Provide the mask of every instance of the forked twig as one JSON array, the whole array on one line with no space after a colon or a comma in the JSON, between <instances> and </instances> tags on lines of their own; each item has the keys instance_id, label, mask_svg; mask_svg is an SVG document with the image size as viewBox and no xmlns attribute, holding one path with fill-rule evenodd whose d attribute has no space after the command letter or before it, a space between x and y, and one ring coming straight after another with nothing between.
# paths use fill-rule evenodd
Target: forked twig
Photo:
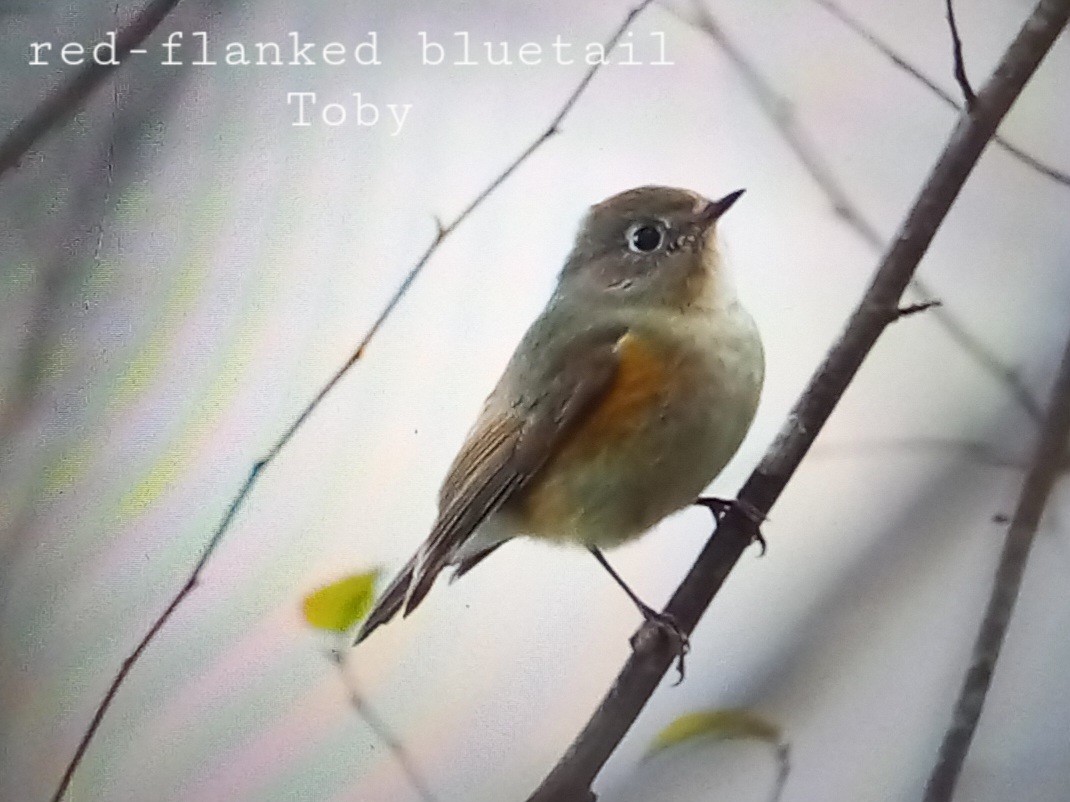
<instances>
[{"instance_id":1,"label":"forked twig","mask_svg":"<svg viewBox=\"0 0 1070 802\"><path fill-rule=\"evenodd\" d=\"M894 65L922 85L947 106L958 111L963 107L945 90L909 62L870 29L844 9L836 0L812 0L883 55ZM1070 174L1049 165L1009 141L997 132L992 140L994 144L1031 169L1060 184L1070 188Z\"/></svg>"}]
</instances>

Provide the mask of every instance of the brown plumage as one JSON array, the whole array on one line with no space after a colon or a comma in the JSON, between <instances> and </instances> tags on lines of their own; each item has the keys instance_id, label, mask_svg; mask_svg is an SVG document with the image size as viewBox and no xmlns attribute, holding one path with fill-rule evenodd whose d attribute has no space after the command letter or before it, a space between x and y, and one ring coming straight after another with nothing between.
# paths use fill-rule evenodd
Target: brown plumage
<instances>
[{"instance_id":1,"label":"brown plumage","mask_svg":"<svg viewBox=\"0 0 1070 802\"><path fill-rule=\"evenodd\" d=\"M497 415L489 402L449 470L440 495L440 513L425 543L388 587L358 633L357 644L400 611L406 616L424 599L438 574L458 556L459 549L483 520L521 492L560 446L563 439L588 413L612 385L618 363L617 343L624 335L620 327L615 327L583 340L582 356L570 349L543 392L521 408ZM460 558L455 576L463 575L501 543Z\"/></svg>"},{"instance_id":2,"label":"brown plumage","mask_svg":"<svg viewBox=\"0 0 1070 802\"><path fill-rule=\"evenodd\" d=\"M691 503L734 453L752 420L762 380L762 349L751 319L737 302L721 266L714 242L714 222L741 193L713 202L686 190L647 186L618 195L590 208L549 304L523 338L449 470L440 492L439 514L426 541L387 588L357 635L357 643L398 614L408 615L424 600L437 576L449 565L462 576L508 539L521 535L576 542L593 549L637 537L666 515Z\"/></svg>"}]
</instances>

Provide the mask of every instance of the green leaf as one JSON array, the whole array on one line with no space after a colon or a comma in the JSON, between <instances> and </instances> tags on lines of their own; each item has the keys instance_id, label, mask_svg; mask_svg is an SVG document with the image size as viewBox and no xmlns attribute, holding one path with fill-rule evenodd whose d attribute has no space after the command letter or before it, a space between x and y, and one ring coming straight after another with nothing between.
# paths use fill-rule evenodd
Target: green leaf
<instances>
[{"instance_id":1,"label":"green leaf","mask_svg":"<svg viewBox=\"0 0 1070 802\"><path fill-rule=\"evenodd\" d=\"M647 753L648 757L669 748L701 737L713 740L727 740L750 739L758 740L780 747L782 742L779 728L747 709L720 709L708 711L693 712L680 716L658 733Z\"/></svg>"},{"instance_id":2,"label":"green leaf","mask_svg":"<svg viewBox=\"0 0 1070 802\"><path fill-rule=\"evenodd\" d=\"M303 614L307 623L315 628L337 632L345 632L367 615L374 599L375 585L380 572L376 570L348 576L325 586L305 596L302 606Z\"/></svg>"}]
</instances>

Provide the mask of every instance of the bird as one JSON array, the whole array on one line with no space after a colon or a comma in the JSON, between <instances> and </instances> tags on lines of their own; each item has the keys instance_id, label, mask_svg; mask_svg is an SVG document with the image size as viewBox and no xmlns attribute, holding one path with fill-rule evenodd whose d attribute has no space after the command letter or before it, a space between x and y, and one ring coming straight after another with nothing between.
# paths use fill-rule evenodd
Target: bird
<instances>
[{"instance_id":1,"label":"bird","mask_svg":"<svg viewBox=\"0 0 1070 802\"><path fill-rule=\"evenodd\" d=\"M717 222L744 193L741 189L713 201L692 190L663 186L644 186L621 192L588 208L548 303L521 340L447 472L439 493L437 517L425 541L381 594L356 635L354 646L399 614L407 616L422 603L439 574L452 567L454 580L466 574L503 544L518 536L585 547L621 586L646 620L675 634L681 669L687 638L672 619L644 604L610 565L602 551L636 539L671 514L695 503L738 450L754 419L764 379L764 352L757 326L740 301L718 246Z\"/></svg>"}]
</instances>

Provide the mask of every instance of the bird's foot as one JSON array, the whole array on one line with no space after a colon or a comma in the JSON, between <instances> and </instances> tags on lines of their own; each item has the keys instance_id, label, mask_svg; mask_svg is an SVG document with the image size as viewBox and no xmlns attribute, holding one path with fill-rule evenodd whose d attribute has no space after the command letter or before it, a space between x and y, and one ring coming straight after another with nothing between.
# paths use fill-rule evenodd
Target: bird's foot
<instances>
[{"instance_id":1,"label":"bird's foot","mask_svg":"<svg viewBox=\"0 0 1070 802\"><path fill-rule=\"evenodd\" d=\"M640 610L644 618L644 623L636 633L630 638L632 649L638 651L649 638L665 638L670 645L676 658L676 666L679 675L673 686L679 685L685 677L685 657L690 650L690 638L671 614L659 612L643 604Z\"/></svg>"},{"instance_id":2,"label":"bird's foot","mask_svg":"<svg viewBox=\"0 0 1070 802\"><path fill-rule=\"evenodd\" d=\"M760 530L760 526L766 520L766 516L753 505L742 499L725 499L714 497L699 497L694 504L707 507L713 515L718 525L732 508L736 508L748 523L752 542L757 542L760 546L760 557L765 555L767 548L767 543Z\"/></svg>"}]
</instances>

